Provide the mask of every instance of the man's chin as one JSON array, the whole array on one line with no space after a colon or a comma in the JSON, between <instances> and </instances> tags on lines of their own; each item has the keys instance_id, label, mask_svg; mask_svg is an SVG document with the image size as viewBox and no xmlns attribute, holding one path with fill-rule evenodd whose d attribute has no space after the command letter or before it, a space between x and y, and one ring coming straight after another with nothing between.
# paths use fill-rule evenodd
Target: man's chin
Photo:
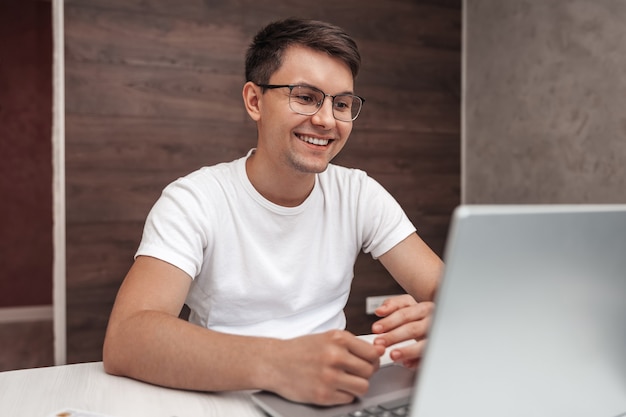
<instances>
[{"instance_id":1,"label":"man's chin","mask_svg":"<svg viewBox=\"0 0 626 417\"><path fill-rule=\"evenodd\" d=\"M325 160L323 161L319 160L315 161L307 160L306 161L300 160L292 160L291 164L297 171L308 174L318 174L323 172L327 169L330 162Z\"/></svg>"}]
</instances>

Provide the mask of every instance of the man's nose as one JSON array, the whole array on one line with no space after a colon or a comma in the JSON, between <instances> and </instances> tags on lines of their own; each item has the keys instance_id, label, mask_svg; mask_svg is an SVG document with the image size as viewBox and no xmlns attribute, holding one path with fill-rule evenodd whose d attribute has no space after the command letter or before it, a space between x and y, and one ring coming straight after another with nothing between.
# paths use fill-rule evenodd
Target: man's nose
<instances>
[{"instance_id":1,"label":"man's nose","mask_svg":"<svg viewBox=\"0 0 626 417\"><path fill-rule=\"evenodd\" d=\"M320 121L317 123L326 126L335 123L335 120L333 112L333 97L327 96L323 100L321 106L314 116L318 120Z\"/></svg>"}]
</instances>

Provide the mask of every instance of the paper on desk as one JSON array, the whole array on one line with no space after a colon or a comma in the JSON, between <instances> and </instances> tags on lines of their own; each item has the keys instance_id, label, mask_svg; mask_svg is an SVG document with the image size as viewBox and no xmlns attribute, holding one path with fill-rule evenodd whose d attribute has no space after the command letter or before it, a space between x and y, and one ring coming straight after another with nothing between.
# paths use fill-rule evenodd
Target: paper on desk
<instances>
[{"instance_id":1,"label":"paper on desk","mask_svg":"<svg viewBox=\"0 0 626 417\"><path fill-rule=\"evenodd\" d=\"M411 344L416 343L415 339L402 342L398 343L387 348L385 352L381 358L380 357L380 362L381 366L393 363L393 361L390 357L390 353L392 349L400 347ZM367 335L362 335L356 336L362 339L371 343L373 343L374 339L381 335L373 334L365 334Z\"/></svg>"},{"instance_id":2,"label":"paper on desk","mask_svg":"<svg viewBox=\"0 0 626 417\"><path fill-rule=\"evenodd\" d=\"M93 412L73 409L64 409L49 415L48 417L113 417L110 416Z\"/></svg>"}]
</instances>

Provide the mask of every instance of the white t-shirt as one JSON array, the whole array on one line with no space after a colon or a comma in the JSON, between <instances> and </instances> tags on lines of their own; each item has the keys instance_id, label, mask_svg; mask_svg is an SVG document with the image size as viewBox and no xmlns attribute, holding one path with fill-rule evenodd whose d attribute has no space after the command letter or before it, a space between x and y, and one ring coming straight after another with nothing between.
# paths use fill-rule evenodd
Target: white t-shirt
<instances>
[{"instance_id":1,"label":"white t-shirt","mask_svg":"<svg viewBox=\"0 0 626 417\"><path fill-rule=\"evenodd\" d=\"M190 322L215 330L235 334L288 338L345 327L344 309L349 294L356 257L361 250L377 258L416 230L394 198L378 183L361 170L345 168L330 164L325 172L317 175L314 189L306 200L298 207L283 207L268 201L256 191L247 177L244 158L200 169L174 182L166 187L147 218L141 243L136 255L147 255L163 260L185 271L193 280L186 302L191 309Z\"/></svg>"}]
</instances>

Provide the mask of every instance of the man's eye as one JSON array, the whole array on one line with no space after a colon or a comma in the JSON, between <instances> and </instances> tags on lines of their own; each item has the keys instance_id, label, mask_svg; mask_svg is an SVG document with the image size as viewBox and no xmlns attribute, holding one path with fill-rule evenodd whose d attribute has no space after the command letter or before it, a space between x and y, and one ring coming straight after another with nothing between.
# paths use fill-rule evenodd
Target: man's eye
<instances>
[{"instance_id":1,"label":"man's eye","mask_svg":"<svg viewBox=\"0 0 626 417\"><path fill-rule=\"evenodd\" d=\"M303 104L316 104L317 102L315 97L311 95L305 94L299 94L295 97L297 101Z\"/></svg>"},{"instance_id":2,"label":"man's eye","mask_svg":"<svg viewBox=\"0 0 626 417\"><path fill-rule=\"evenodd\" d=\"M350 110L350 109L352 105L352 100L346 99L348 98L344 99L338 97L338 98L335 99L335 107L337 110L346 111Z\"/></svg>"}]
</instances>

